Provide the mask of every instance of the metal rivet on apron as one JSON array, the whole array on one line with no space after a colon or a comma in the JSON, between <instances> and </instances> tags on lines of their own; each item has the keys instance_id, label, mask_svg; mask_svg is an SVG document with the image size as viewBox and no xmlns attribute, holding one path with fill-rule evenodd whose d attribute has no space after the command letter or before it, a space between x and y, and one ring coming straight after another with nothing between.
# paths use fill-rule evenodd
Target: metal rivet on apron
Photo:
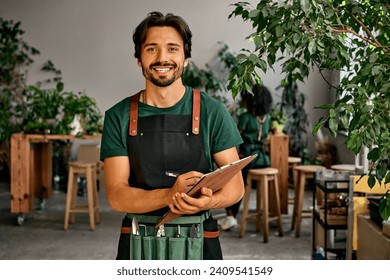
<instances>
[{"instance_id":1,"label":"metal rivet on apron","mask_svg":"<svg viewBox=\"0 0 390 280\"><path fill-rule=\"evenodd\" d=\"M136 130L132 130L132 134L135 134L136 132Z\"/></svg>"},{"instance_id":2,"label":"metal rivet on apron","mask_svg":"<svg viewBox=\"0 0 390 280\"><path fill-rule=\"evenodd\" d=\"M200 119L198 118L200 117L196 116L193 118L197 121Z\"/></svg>"},{"instance_id":3,"label":"metal rivet on apron","mask_svg":"<svg viewBox=\"0 0 390 280\"><path fill-rule=\"evenodd\" d=\"M189 136L189 133L186 133L186 136Z\"/></svg>"},{"instance_id":4,"label":"metal rivet on apron","mask_svg":"<svg viewBox=\"0 0 390 280\"><path fill-rule=\"evenodd\" d=\"M134 119L130 120L134 123L136 122L136 119Z\"/></svg>"},{"instance_id":5,"label":"metal rivet on apron","mask_svg":"<svg viewBox=\"0 0 390 280\"><path fill-rule=\"evenodd\" d=\"M143 136L143 133L141 131L140 136Z\"/></svg>"},{"instance_id":6,"label":"metal rivet on apron","mask_svg":"<svg viewBox=\"0 0 390 280\"><path fill-rule=\"evenodd\" d=\"M198 132L198 128L196 126L194 129L194 132Z\"/></svg>"}]
</instances>

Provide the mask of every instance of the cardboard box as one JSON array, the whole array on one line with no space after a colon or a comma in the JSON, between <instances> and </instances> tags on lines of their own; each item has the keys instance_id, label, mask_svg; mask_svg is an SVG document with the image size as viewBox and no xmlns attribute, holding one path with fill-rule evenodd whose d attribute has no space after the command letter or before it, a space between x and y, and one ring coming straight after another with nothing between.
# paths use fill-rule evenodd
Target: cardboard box
<instances>
[{"instance_id":1,"label":"cardboard box","mask_svg":"<svg viewBox=\"0 0 390 280\"><path fill-rule=\"evenodd\" d=\"M97 164L97 178L99 182L99 188L104 187L105 182L104 171L104 165L102 161L100 161L100 146L96 144L82 144L78 147L77 152L77 160L79 161L88 163L89 162L96 162Z\"/></svg>"},{"instance_id":2,"label":"cardboard box","mask_svg":"<svg viewBox=\"0 0 390 280\"><path fill-rule=\"evenodd\" d=\"M374 222L370 218L368 215L358 215L358 239L357 258L360 260L390 260L390 238L388 238L382 233L382 229Z\"/></svg>"}]
</instances>

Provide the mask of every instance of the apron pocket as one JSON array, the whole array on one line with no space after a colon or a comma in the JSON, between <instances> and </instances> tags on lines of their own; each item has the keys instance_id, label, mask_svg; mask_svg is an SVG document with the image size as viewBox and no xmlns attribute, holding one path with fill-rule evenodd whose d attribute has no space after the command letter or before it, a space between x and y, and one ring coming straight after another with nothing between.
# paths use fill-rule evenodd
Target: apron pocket
<instances>
[{"instance_id":1,"label":"apron pocket","mask_svg":"<svg viewBox=\"0 0 390 280\"><path fill-rule=\"evenodd\" d=\"M202 248L202 238L188 238L187 241L187 259L190 260L200 260L203 258L202 253L203 249Z\"/></svg>"},{"instance_id":2,"label":"apron pocket","mask_svg":"<svg viewBox=\"0 0 390 280\"><path fill-rule=\"evenodd\" d=\"M155 250L154 251L155 247L156 238L151 236L145 236L142 238L143 252L144 260L154 260L156 259Z\"/></svg>"},{"instance_id":3,"label":"apron pocket","mask_svg":"<svg viewBox=\"0 0 390 280\"><path fill-rule=\"evenodd\" d=\"M130 259L133 260L142 260L142 236L139 236L131 235L130 254Z\"/></svg>"},{"instance_id":4,"label":"apron pocket","mask_svg":"<svg viewBox=\"0 0 390 280\"><path fill-rule=\"evenodd\" d=\"M169 238L169 250L168 257L169 255L169 260L185 260L186 258L186 238L179 237L177 238L171 237L173 238Z\"/></svg>"},{"instance_id":5,"label":"apron pocket","mask_svg":"<svg viewBox=\"0 0 390 280\"><path fill-rule=\"evenodd\" d=\"M168 242L168 238L166 237L157 237L155 241L156 241L156 259L159 260L167 260L168 254L168 248L167 244Z\"/></svg>"}]
</instances>

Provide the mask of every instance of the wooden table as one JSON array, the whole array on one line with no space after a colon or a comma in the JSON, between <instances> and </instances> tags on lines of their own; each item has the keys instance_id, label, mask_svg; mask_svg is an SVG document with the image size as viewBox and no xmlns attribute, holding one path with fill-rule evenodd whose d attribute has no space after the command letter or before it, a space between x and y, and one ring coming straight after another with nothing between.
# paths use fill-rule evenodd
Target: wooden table
<instances>
[{"instance_id":1,"label":"wooden table","mask_svg":"<svg viewBox=\"0 0 390 280\"><path fill-rule=\"evenodd\" d=\"M92 140L100 140L102 135L86 136L78 137L71 135L51 135L29 134L18 134L12 134L11 141L11 176L10 180L11 206L11 213L20 213L18 214L29 213L32 209L34 198L46 199L51 197L52 193L52 140L73 140L77 139Z\"/></svg>"}]
</instances>

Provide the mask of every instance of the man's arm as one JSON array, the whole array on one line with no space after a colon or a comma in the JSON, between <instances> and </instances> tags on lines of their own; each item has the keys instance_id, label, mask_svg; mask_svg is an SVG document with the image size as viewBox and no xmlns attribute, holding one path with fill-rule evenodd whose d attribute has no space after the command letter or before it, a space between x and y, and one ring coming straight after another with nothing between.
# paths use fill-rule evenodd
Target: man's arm
<instances>
[{"instance_id":1,"label":"man's arm","mask_svg":"<svg viewBox=\"0 0 390 280\"><path fill-rule=\"evenodd\" d=\"M172 187L167 189L145 190L129 186L128 181L130 173L130 164L127 156L108 157L104 161L104 166L106 190L108 201L111 207L116 211L130 213L145 213L165 207L172 203L172 198L175 193L185 192L204 174L194 171L183 174L178 177L175 183Z\"/></svg>"},{"instance_id":2,"label":"man's arm","mask_svg":"<svg viewBox=\"0 0 390 280\"><path fill-rule=\"evenodd\" d=\"M240 171L239 173L230 180L227 183L223 188L214 194L210 207L214 209L219 208L224 208L228 206L232 205L237 202L243 197L245 189L242 174ZM232 148L222 151L218 153L214 154L214 160L219 168L220 167L235 161L239 160L239 156L236 147L232 147Z\"/></svg>"}]
</instances>

